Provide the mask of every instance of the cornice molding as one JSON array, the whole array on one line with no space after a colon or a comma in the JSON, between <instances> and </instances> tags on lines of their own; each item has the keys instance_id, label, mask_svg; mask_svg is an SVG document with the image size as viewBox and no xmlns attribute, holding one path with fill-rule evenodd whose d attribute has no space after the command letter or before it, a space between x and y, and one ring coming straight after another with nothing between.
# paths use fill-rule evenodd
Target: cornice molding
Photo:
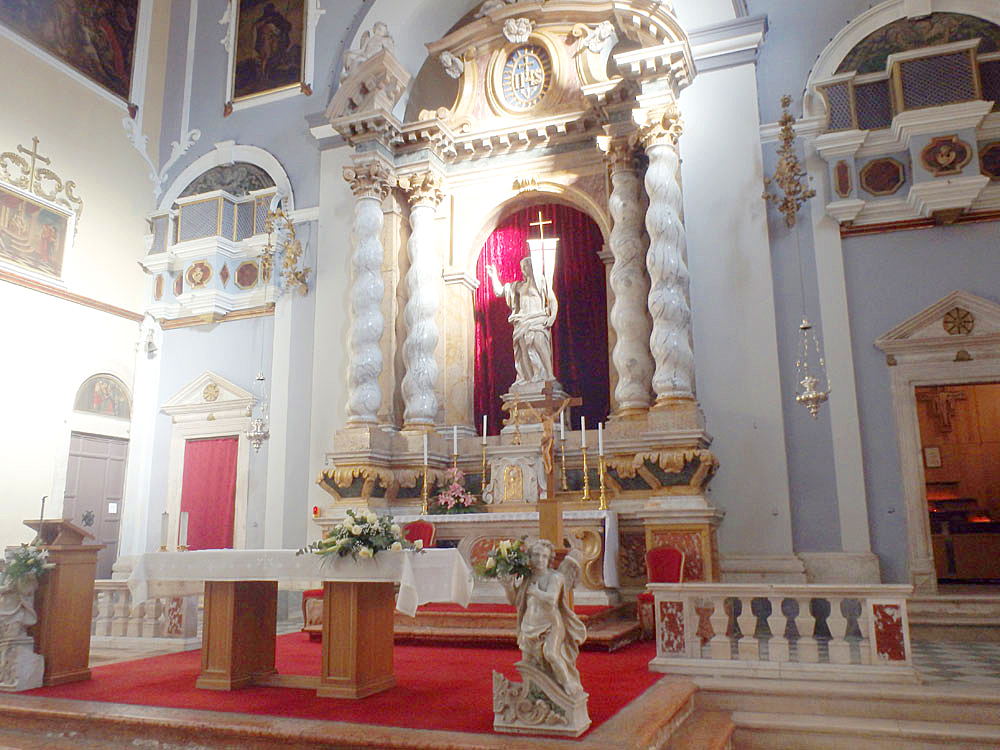
<instances>
[{"instance_id":1,"label":"cornice molding","mask_svg":"<svg viewBox=\"0 0 1000 750\"><path fill-rule=\"evenodd\" d=\"M741 17L697 29L688 33L688 38L697 72L706 72L756 62L759 49L765 38L768 27L766 15L761 14L750 17Z\"/></svg>"}]
</instances>

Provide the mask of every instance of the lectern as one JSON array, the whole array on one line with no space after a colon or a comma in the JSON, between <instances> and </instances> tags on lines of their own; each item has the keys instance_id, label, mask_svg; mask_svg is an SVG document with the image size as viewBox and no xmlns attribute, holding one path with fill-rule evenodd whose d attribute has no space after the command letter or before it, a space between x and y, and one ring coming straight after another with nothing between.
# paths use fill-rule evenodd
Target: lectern
<instances>
[{"instance_id":1,"label":"lectern","mask_svg":"<svg viewBox=\"0 0 1000 750\"><path fill-rule=\"evenodd\" d=\"M40 547L48 551L48 562L56 564L41 579L34 603L39 620L33 628L35 648L45 659L44 686L90 679L89 660L90 638L93 607L94 578L96 570L97 553L105 545L85 543L87 539L94 539L93 535L65 519L49 520L26 520L25 525L37 532Z\"/></svg>"}]
</instances>

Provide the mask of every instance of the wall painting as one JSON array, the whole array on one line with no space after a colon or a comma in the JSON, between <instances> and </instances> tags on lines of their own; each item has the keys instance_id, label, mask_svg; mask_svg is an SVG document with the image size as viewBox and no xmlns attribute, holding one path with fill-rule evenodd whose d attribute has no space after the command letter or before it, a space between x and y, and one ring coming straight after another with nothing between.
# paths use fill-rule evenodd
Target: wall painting
<instances>
[{"instance_id":1,"label":"wall painting","mask_svg":"<svg viewBox=\"0 0 1000 750\"><path fill-rule=\"evenodd\" d=\"M61 273L63 258L69 232L70 214L59 211L0 182L0 257L44 273L58 277Z\"/></svg>"},{"instance_id":2,"label":"wall painting","mask_svg":"<svg viewBox=\"0 0 1000 750\"><path fill-rule=\"evenodd\" d=\"M233 99L238 100L300 85L303 81L304 60L303 56L306 13L304 0L239 0L236 34Z\"/></svg>"},{"instance_id":3,"label":"wall painting","mask_svg":"<svg viewBox=\"0 0 1000 750\"><path fill-rule=\"evenodd\" d=\"M78 391L74 406L74 410L128 419L130 415L130 402L128 393L124 385L118 379L108 375L96 375L87 379Z\"/></svg>"}]
</instances>

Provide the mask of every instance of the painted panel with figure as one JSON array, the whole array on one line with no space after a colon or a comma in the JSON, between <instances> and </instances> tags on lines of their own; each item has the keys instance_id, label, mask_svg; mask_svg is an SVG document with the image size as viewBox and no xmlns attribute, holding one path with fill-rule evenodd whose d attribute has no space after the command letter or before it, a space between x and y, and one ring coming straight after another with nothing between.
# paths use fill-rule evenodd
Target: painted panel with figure
<instances>
[{"instance_id":1,"label":"painted panel with figure","mask_svg":"<svg viewBox=\"0 0 1000 750\"><path fill-rule=\"evenodd\" d=\"M129 99L139 0L0 0L0 22L52 55L125 100Z\"/></svg>"},{"instance_id":2,"label":"painted panel with figure","mask_svg":"<svg viewBox=\"0 0 1000 750\"><path fill-rule=\"evenodd\" d=\"M236 32L236 56L234 74L233 97L236 100L298 85L302 82L305 11L305 0L240 0Z\"/></svg>"},{"instance_id":3,"label":"painted panel with figure","mask_svg":"<svg viewBox=\"0 0 1000 750\"><path fill-rule=\"evenodd\" d=\"M60 276L70 219L69 215L33 199L0 183L0 257L56 277Z\"/></svg>"},{"instance_id":4,"label":"painted panel with figure","mask_svg":"<svg viewBox=\"0 0 1000 750\"><path fill-rule=\"evenodd\" d=\"M126 388L118 379L108 375L96 375L88 379L78 390L74 406L74 410L128 419L130 415L130 399Z\"/></svg>"}]
</instances>

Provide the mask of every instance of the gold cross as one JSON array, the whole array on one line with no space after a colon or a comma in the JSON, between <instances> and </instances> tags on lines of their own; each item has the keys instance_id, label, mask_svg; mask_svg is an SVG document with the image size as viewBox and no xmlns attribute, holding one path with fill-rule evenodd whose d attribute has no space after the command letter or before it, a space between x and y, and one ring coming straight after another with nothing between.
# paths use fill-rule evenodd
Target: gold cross
<instances>
[{"instance_id":1,"label":"gold cross","mask_svg":"<svg viewBox=\"0 0 1000 750\"><path fill-rule=\"evenodd\" d=\"M538 216L538 221L529 223L529 227L539 227L539 239L542 240L544 239L544 226L554 223L550 220L543 220L542 212L539 209Z\"/></svg>"},{"instance_id":2,"label":"gold cross","mask_svg":"<svg viewBox=\"0 0 1000 750\"><path fill-rule=\"evenodd\" d=\"M36 160L47 165L51 163L50 158L43 157L38 154L37 147L39 140L37 136L32 136L33 147L31 151L19 144L17 148L20 152L30 156L31 160L28 181L28 188L29 192L34 192L35 172Z\"/></svg>"}]
</instances>

